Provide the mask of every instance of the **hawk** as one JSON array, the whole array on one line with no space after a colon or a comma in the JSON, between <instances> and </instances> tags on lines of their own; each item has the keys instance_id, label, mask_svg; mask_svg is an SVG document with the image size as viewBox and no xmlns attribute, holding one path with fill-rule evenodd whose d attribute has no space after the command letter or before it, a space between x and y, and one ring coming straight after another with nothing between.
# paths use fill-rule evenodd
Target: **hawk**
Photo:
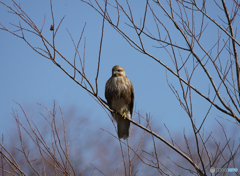
<instances>
[{"instance_id":1,"label":"hawk","mask_svg":"<svg viewBox=\"0 0 240 176\"><path fill-rule=\"evenodd\" d=\"M131 82L127 77L124 69L120 66L117 65L112 68L112 75L106 83L105 88L105 97L111 109L112 109L117 112L116 113L112 113L113 118L115 119L117 123L118 136L121 140L121 138L126 139L129 137L129 131L130 123L126 118L130 119L132 118L132 114L134 101L134 90L133 86Z\"/></svg>"}]
</instances>

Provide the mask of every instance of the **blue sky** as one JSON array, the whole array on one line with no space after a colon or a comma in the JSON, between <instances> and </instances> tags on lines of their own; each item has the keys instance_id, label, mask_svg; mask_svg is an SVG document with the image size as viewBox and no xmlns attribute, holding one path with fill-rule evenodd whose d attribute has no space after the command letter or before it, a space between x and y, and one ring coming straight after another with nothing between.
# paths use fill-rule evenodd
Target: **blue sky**
<instances>
[{"instance_id":1,"label":"blue sky","mask_svg":"<svg viewBox=\"0 0 240 176\"><path fill-rule=\"evenodd\" d=\"M57 105L66 110L73 106L80 115L88 116L93 127L99 129L107 126L107 130L113 132L114 129L106 113L91 96L65 74L49 60L39 55L29 48L24 41L19 39L7 32L0 30L0 79L1 83L0 88L0 133L7 137L9 131L16 126L11 115L13 109L21 110L19 108L13 100L21 104L26 111L30 114L38 113L41 110L36 103L40 103L51 108L55 99ZM123 66L129 79L132 81L135 91L135 100L136 110L140 112L144 117L146 113L151 113L153 125L163 129L165 124L172 133L183 133L183 129L192 133L189 119L172 92L167 85L165 68L150 58L133 49L109 24L105 23L101 62L98 82L99 92L99 96L104 99L104 93L105 83L111 75L111 68L115 65L119 65ZM76 43L81 33L83 26L87 22L84 34L86 38L86 75L94 86L95 80L101 33L102 18L90 7L86 4L80 1L60 1L53 1L53 8L56 24L60 21L62 17L66 15L56 38L56 46L61 53L72 62L75 52L71 39L66 29L68 29ZM32 19L40 29L44 19L44 14L46 14L46 20L43 33L48 39L51 39L51 33L49 29L51 24L51 16L49 2L48 0L40 1L29 1L21 2L21 6ZM193 92L193 100L194 118L199 126L204 117L210 105L200 97ZM14 27L8 23L18 24L19 20L17 16L7 13L7 8L0 4L0 23L14 30ZM171 60L165 50L152 47L153 43L148 43L146 38L146 48L165 64L172 66ZM203 71L199 68L195 77L191 83L207 95L208 91L209 82L204 80L200 75ZM215 29L210 23L207 28L209 32L204 35L203 42L205 45L210 47L212 43L208 39L210 38L214 40L218 37L211 33ZM213 120L219 115L227 118L229 117L218 112L213 108L206 122L210 126L217 121ZM182 95L179 89L179 83L177 79L168 72L169 81L179 90L179 94ZM32 35L25 35L34 45L42 47L40 40ZM137 15L142 14L144 7L139 4L140 8L133 13ZM132 29L122 22L121 24L127 32L132 33ZM59 59L59 63L66 67L69 72L74 73L66 64ZM175 40L181 42L182 39L180 35L176 33ZM81 53L83 50L83 39L79 49ZM3 0L3 2L12 5L11 1ZM216 16L213 11L209 11L210 15ZM149 23L148 29L154 28ZM167 16L162 16L166 20ZM169 27L169 31L173 30ZM240 27L238 23L236 26Z\"/></svg>"},{"instance_id":2,"label":"blue sky","mask_svg":"<svg viewBox=\"0 0 240 176\"><path fill-rule=\"evenodd\" d=\"M57 104L62 107L74 105L93 112L93 119L100 113L102 117L101 121L104 121L106 114L92 98L79 86L75 83L50 61L40 56L32 50L21 40L4 31L1 31L1 56L1 98L0 102L1 110L0 115L4 120L2 124L5 124L1 130L6 126L11 118L11 111L17 107L13 100L25 106L33 105L39 103L51 105L53 100L56 100ZM104 88L106 80L110 77L112 65L120 65L124 67L128 76L134 84L135 90L135 103L136 107L143 115L150 112L154 120L161 124L166 123L170 126L175 125L169 123L173 120L177 120L185 117L175 118L175 116L186 116L175 97L167 85L165 68L153 60L131 48L128 44L112 27L105 23L105 27L101 59L101 64L99 78L99 95L104 99ZM65 14L66 16L56 38L56 46L68 60L73 60L74 54L74 48L70 37L66 29L68 29L76 42L80 35L85 22L87 22L84 35L86 38L86 73L92 84L94 84L96 73L97 63L101 33L101 29L102 17L86 4L79 1L72 2L58 1L57 3L53 0L53 8L55 16L55 22L58 23ZM50 38L51 34L49 30L51 23L51 15L48 1L33 1L29 2L21 2L22 7L36 24L40 28L43 23L45 13L46 15L46 21L43 33ZM1 5L1 23L7 27L14 29L9 23L18 23L19 19L15 16L6 12L7 9ZM151 43L146 43L146 47L165 63L171 65L170 58L164 50L153 48ZM39 39L32 35L28 35L28 39L33 42L33 46L42 46ZM171 82L177 87L178 83L175 78L168 73ZM192 82L200 88L205 83ZM140 8L135 14L141 14ZM83 51L83 39L80 51ZM197 103L203 105L200 98ZM174 112L171 108L174 107Z\"/></svg>"},{"instance_id":3,"label":"blue sky","mask_svg":"<svg viewBox=\"0 0 240 176\"><path fill-rule=\"evenodd\" d=\"M96 119L101 113L101 121L109 120L100 106L79 86L75 83L50 61L40 56L31 49L21 40L4 31L1 31L1 83L1 116L4 120L2 131L12 118L10 112L18 106L12 101L14 100L23 105L23 107L31 106L35 107L39 103L51 106L54 99L60 107L70 106L73 105L82 109L92 111L92 119ZM136 108L144 114L150 112L153 118L158 121L165 119L165 123L175 114L171 110L172 106L178 107L178 103L169 89L166 80L165 69L154 61L132 49L124 39L111 27L105 22L105 27L101 59L101 64L99 76L99 95L104 99L104 91L105 83L111 75L111 68L115 65L120 65L124 67L128 76L134 84L135 90L135 102ZM55 20L57 24L63 16L66 15L56 39L56 45L66 58L73 61L74 53L74 47L66 28L70 31L76 42L80 35L85 22L87 22L84 35L86 38L86 74L89 78L90 82L94 85L95 79L101 32L102 18L92 9L87 5L79 1L68 3L60 0L57 5L53 2L53 8L55 15ZM50 34L49 27L51 23L51 15L48 1L37 2L39 1L33 1L25 3L21 2L22 7L35 22L37 26L41 26L46 12L46 22L44 32L50 39ZM9 24L14 22L18 23L17 17L12 14L8 14L5 9L1 4L1 23L12 28ZM35 36L29 34L28 39L33 42L33 46L39 46L40 42ZM83 51L83 40L82 43L80 51ZM162 58L168 58L165 54ZM178 111L182 111L180 107Z\"/></svg>"}]
</instances>

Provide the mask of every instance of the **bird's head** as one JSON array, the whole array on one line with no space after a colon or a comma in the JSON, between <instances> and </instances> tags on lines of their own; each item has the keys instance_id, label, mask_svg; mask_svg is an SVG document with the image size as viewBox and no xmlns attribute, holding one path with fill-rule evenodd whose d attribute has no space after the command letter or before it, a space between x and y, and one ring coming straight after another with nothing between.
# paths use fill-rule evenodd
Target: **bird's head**
<instances>
[{"instance_id":1,"label":"bird's head","mask_svg":"<svg viewBox=\"0 0 240 176\"><path fill-rule=\"evenodd\" d=\"M112 77L116 77L123 76L125 77L126 75L125 70L120 66L119 65L115 65L112 69Z\"/></svg>"}]
</instances>

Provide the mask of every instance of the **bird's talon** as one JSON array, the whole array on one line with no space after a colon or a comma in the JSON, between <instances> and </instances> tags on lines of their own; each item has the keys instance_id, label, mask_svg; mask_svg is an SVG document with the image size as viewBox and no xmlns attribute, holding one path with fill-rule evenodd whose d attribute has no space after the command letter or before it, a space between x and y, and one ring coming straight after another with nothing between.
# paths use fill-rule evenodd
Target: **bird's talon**
<instances>
[{"instance_id":1,"label":"bird's talon","mask_svg":"<svg viewBox=\"0 0 240 176\"><path fill-rule=\"evenodd\" d=\"M122 117L124 117L124 121L127 117L127 116L125 112L122 114Z\"/></svg>"}]
</instances>

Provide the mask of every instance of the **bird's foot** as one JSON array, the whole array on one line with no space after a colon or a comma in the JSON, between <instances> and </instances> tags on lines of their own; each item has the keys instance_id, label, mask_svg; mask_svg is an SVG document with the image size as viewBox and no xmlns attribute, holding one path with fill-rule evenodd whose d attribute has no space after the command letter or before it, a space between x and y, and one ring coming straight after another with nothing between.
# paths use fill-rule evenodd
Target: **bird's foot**
<instances>
[{"instance_id":1,"label":"bird's foot","mask_svg":"<svg viewBox=\"0 0 240 176\"><path fill-rule=\"evenodd\" d=\"M126 113L124 112L122 115L122 116L124 119L124 121L127 117Z\"/></svg>"}]
</instances>

